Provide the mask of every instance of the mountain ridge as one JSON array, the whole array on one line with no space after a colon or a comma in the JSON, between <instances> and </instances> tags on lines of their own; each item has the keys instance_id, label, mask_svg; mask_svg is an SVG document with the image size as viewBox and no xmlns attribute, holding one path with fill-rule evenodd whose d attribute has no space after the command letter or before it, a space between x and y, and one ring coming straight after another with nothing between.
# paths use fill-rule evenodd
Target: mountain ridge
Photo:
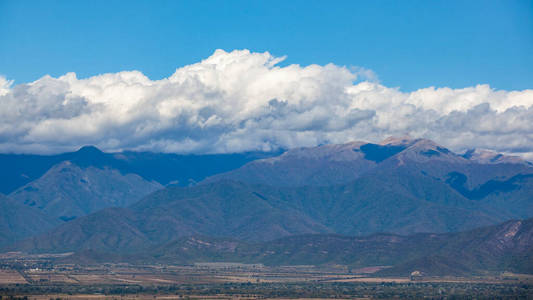
<instances>
[{"instance_id":1,"label":"mountain ridge","mask_svg":"<svg viewBox=\"0 0 533 300\"><path fill-rule=\"evenodd\" d=\"M94 250L98 251L133 252L189 235L203 235L215 237L228 237L251 242L261 242L294 235L331 233L360 236L381 232L400 234L456 232L495 224L511 219L533 217L533 167L526 164L502 163L481 163L469 160L432 141L422 139L392 138L376 144L358 142L290 150L279 156L251 162L238 169L209 178L196 185L188 187L170 185L122 209L105 209L71 221L47 233L18 242L10 248L15 250L56 252L68 249L73 251ZM373 167L354 170L356 164ZM310 178L309 183L302 186Z\"/></svg>"},{"instance_id":2,"label":"mountain ridge","mask_svg":"<svg viewBox=\"0 0 533 300\"><path fill-rule=\"evenodd\" d=\"M200 262L225 262L262 263L270 266L289 265L344 265L352 269L381 266L388 266L378 271L377 276L407 276L414 271L431 276L491 274L507 271L533 274L532 252L533 248L533 219L527 220L513 220L491 226L478 228L463 232L438 234L430 233L420 233L408 236L381 233L357 237L332 234L323 235L313 234L290 236L270 241L255 243L226 238L216 238L205 236L192 236L184 237L147 249L140 253L119 256L96 251L81 251L63 260L73 263L82 261L91 263L112 262L130 262L188 264Z\"/></svg>"},{"instance_id":3,"label":"mountain ridge","mask_svg":"<svg viewBox=\"0 0 533 300\"><path fill-rule=\"evenodd\" d=\"M107 167L99 168L91 166L81 167L69 161L64 161L53 166L41 177L19 188L10 194L11 198L20 203L40 209L50 215L66 221L91 213L103 208L114 206L125 206L138 200L144 196L163 187L155 181L149 182L135 174L122 174L118 171Z\"/></svg>"},{"instance_id":4,"label":"mountain ridge","mask_svg":"<svg viewBox=\"0 0 533 300\"><path fill-rule=\"evenodd\" d=\"M6 194L11 193L15 190L41 177L53 166L64 161L69 161L83 168L88 167L93 167L102 169L106 167L117 170L123 174L136 174L148 181L156 181L163 185L174 184L185 186L198 182L210 175L231 170L239 167L250 161L260 158L277 155L281 152L251 152L227 154L210 154L200 155L186 154L182 155L178 154L127 151L106 153L93 146L83 146L78 151L52 155L20 154L0 154L0 165L4 166L0 170L0 192Z\"/></svg>"},{"instance_id":5,"label":"mountain ridge","mask_svg":"<svg viewBox=\"0 0 533 300\"><path fill-rule=\"evenodd\" d=\"M502 169L510 169L511 175L503 174L508 177L522 172L533 173L533 165L523 160L509 159L504 154L495 162L486 162L475 157L457 154L446 148L428 139L404 137L398 138L390 137L378 143L371 143L359 141L354 141L343 144L330 144L313 147L291 149L279 156L252 161L237 169L208 177L200 183L207 183L222 179L230 179L255 184L260 184L276 186L294 186L315 185L324 186L348 183L377 168L382 168L387 165L391 168L403 165L407 159L412 164L422 164L430 162L449 165L446 173L442 172L430 174L443 179L450 171L458 169L472 176L470 169L482 166L486 171L476 173L474 178L468 178L468 183L473 187L492 179L491 174L500 175Z\"/></svg>"}]
</instances>

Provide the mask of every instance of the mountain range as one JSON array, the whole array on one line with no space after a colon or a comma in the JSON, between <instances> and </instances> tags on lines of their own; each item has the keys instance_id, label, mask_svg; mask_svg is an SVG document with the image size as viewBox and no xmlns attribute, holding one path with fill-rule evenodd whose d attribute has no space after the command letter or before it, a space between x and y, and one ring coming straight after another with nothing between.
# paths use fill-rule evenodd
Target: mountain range
<instances>
[{"instance_id":1,"label":"mountain range","mask_svg":"<svg viewBox=\"0 0 533 300\"><path fill-rule=\"evenodd\" d=\"M143 152L131 152L105 153L92 146L84 146L77 151L56 155L32 155L0 154L0 192L9 192L8 198L17 203L42 211L47 218L56 218L54 224L60 224L108 207L124 207L167 185L187 186L203 179L212 174L237 168L249 161L278 154L277 152L268 153L264 152L208 155L183 155ZM32 231L27 234L15 235L19 238L28 237ZM26 210L22 205L19 210Z\"/></svg>"},{"instance_id":2,"label":"mountain range","mask_svg":"<svg viewBox=\"0 0 533 300\"><path fill-rule=\"evenodd\" d=\"M324 235L311 234L292 236L265 242L247 242L233 239L202 236L193 236L185 237L147 249L140 252L122 255L90 249L77 252L65 258L61 258L61 262L78 263L125 262L148 263L185 264L201 262L223 262L260 263L270 266L305 265L345 265L355 273L364 268L377 267L378 275L408 276L412 271L418 271L422 274L432 276L444 276L448 275L463 276L489 274L495 272L507 271L530 274L533 269L533 219L508 221L500 224L457 233L435 234L415 234L406 236L390 234L377 234L356 237L330 234Z\"/></svg>"},{"instance_id":3,"label":"mountain range","mask_svg":"<svg viewBox=\"0 0 533 300\"><path fill-rule=\"evenodd\" d=\"M9 194L21 187L41 177L54 166L64 161L68 161L82 168L90 167L101 168L107 168L117 170L122 174L136 174L148 181L155 181L163 185L174 184L185 186L196 183L211 175L232 170L241 166L248 162L261 158L279 155L281 152L252 152L225 154L183 155L168 153L139 152L129 151L106 153L93 146L84 146L77 151L54 155L12 154L0 154L0 193Z\"/></svg>"},{"instance_id":4,"label":"mountain range","mask_svg":"<svg viewBox=\"0 0 533 300\"><path fill-rule=\"evenodd\" d=\"M329 254L321 261L335 263L345 262L356 267L371 263L394 266L383 271L400 270L404 262L409 270L415 265L440 265L451 270L480 271L484 263L453 262L452 252L438 252L451 243L456 248L470 240L481 242L487 227L510 220L533 218L533 165L525 160L484 150L470 150L463 153L456 153L430 140L403 137L387 139L379 143L353 142L345 144L293 149L280 153L255 153L199 156L185 156L137 152L104 153L93 147L85 147L76 152L46 157L55 162L43 171L29 171L31 163L23 163L15 174L34 174L29 182L13 181L3 187L11 193L1 201L14 204L29 214L38 213L51 223L40 230L21 230L0 242L4 249L38 253L46 252L109 253L116 255L134 256L141 252L151 253L162 259L173 253L169 245L195 237L234 242L247 251L237 253L242 261L280 262L299 261L296 255L288 258L265 256L276 243L281 243L278 249L292 249L310 239L323 246L338 244L345 254ZM399 249L378 243L365 249L390 249L388 256L394 263L364 258L359 265L353 261L359 250L341 246L368 235L406 241ZM497 265L486 265L485 269L498 268L497 263L519 255L518 261L532 272L529 258L511 251L489 259ZM428 251L402 259L397 256L418 244L427 246ZM464 258L481 255L482 248L470 247ZM46 161L38 156L17 156L15 160ZM498 266L521 269L508 261ZM520 222L519 228L529 228L531 220ZM301 256L313 261L309 248ZM258 249L256 254L243 254L253 248ZM352 261L334 260L344 255ZM431 236L447 242L438 244ZM180 255L174 255L174 261L180 261Z\"/></svg>"}]
</instances>

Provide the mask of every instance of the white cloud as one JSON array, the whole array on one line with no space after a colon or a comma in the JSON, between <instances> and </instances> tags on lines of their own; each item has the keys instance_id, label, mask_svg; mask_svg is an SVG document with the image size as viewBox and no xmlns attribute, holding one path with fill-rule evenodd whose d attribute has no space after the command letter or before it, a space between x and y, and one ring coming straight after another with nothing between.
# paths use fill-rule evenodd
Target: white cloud
<instances>
[{"instance_id":1,"label":"white cloud","mask_svg":"<svg viewBox=\"0 0 533 300\"><path fill-rule=\"evenodd\" d=\"M251 53L247 50L227 52L218 49L213 55L198 63L180 68L169 78L152 81L137 70L78 79L73 72L57 78L46 76L32 83L16 85L0 76L0 152L28 152L51 153L77 149L80 145L93 144L105 150L129 149L187 153L231 152L316 145L322 143L341 143L353 140L377 141L387 136L408 134L432 139L455 150L477 147L493 149L510 153L533 153L533 90L515 91L495 90L486 85L457 89L429 87L408 93L381 85L372 71L360 68L347 68L331 64L302 66L297 65L277 66L285 57L277 58L267 53Z\"/></svg>"},{"instance_id":2,"label":"white cloud","mask_svg":"<svg viewBox=\"0 0 533 300\"><path fill-rule=\"evenodd\" d=\"M10 88L13 82L8 80L4 77L0 76L0 96L2 96L6 95L9 91Z\"/></svg>"}]
</instances>

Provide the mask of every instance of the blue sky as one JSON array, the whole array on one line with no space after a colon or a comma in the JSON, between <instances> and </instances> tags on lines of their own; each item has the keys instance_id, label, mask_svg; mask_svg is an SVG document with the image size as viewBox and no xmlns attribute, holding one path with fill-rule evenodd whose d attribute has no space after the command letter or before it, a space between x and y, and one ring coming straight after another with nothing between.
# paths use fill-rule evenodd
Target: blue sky
<instances>
[{"instance_id":1,"label":"blue sky","mask_svg":"<svg viewBox=\"0 0 533 300\"><path fill-rule=\"evenodd\" d=\"M445 1L171 1L78 1L0 1L0 153L57 153L75 150L84 145L94 145L106 151L130 150L183 153L221 153L288 148L361 140L378 142L386 137L408 135L430 139L455 151L482 148L533 158L533 1L493 1L489 0Z\"/></svg>"},{"instance_id":2,"label":"blue sky","mask_svg":"<svg viewBox=\"0 0 533 300\"><path fill-rule=\"evenodd\" d=\"M56 76L75 71L79 78L125 70L139 70L152 79L168 77L179 67L197 62L208 57L218 48L226 50L247 49L256 52L268 51L276 56L288 55L282 65L294 63L304 65L333 63L337 65L358 66L373 70L384 85L408 91L430 86L458 88L480 84L487 84L496 89L519 90L533 87L533 1L257 1L12 1L0 0L0 74L19 83L34 81L46 74Z\"/></svg>"}]
</instances>

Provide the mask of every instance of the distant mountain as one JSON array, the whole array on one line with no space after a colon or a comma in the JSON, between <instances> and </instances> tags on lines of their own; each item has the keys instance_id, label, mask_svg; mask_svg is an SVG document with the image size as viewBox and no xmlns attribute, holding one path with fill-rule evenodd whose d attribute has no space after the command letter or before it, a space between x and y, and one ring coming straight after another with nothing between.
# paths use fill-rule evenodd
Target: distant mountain
<instances>
[{"instance_id":1,"label":"distant mountain","mask_svg":"<svg viewBox=\"0 0 533 300\"><path fill-rule=\"evenodd\" d=\"M525 220L512 220L499 225L480 228L470 231L440 235L427 235L424 240L420 241L419 249L429 244L428 240L443 239L442 243L437 243L426 250L423 256L397 264L391 269L383 272L384 274L403 273L412 270L419 270L428 274L441 275L446 275L451 273L468 274L475 272L479 274L483 271L506 271L533 274L533 219Z\"/></svg>"},{"instance_id":2,"label":"distant mountain","mask_svg":"<svg viewBox=\"0 0 533 300\"><path fill-rule=\"evenodd\" d=\"M0 246L4 246L18 240L47 231L58 225L60 221L47 216L38 210L18 203L1 194L0 195Z\"/></svg>"},{"instance_id":3,"label":"distant mountain","mask_svg":"<svg viewBox=\"0 0 533 300\"><path fill-rule=\"evenodd\" d=\"M348 183L368 173L387 172L392 169L406 165L444 181L457 174L464 175L466 185L470 190L492 179L497 180L504 180L519 174L533 174L533 164L518 158L495 154L496 160L482 160L475 150L464 155L454 153L446 148L426 139L415 139L407 137L402 138L389 138L377 144L361 142L353 142L341 145L325 145L316 147L292 149L279 156L252 161L237 169L209 177L204 182L212 182L223 179L235 180L255 184L278 186L327 186Z\"/></svg>"},{"instance_id":4,"label":"distant mountain","mask_svg":"<svg viewBox=\"0 0 533 300\"><path fill-rule=\"evenodd\" d=\"M69 161L64 161L54 166L39 178L14 191L10 196L14 200L24 204L41 210L48 215L67 221L96 211L108 207L119 207L126 206L140 199L150 193L161 188L160 184L154 181L150 182L135 174L122 174L116 170L106 167L102 169L94 167L99 162L94 162L87 167L81 167Z\"/></svg>"},{"instance_id":5,"label":"distant mountain","mask_svg":"<svg viewBox=\"0 0 533 300\"><path fill-rule=\"evenodd\" d=\"M143 231L155 233L153 239L158 242L171 240L177 236L196 234L206 234L220 236L231 236L248 240L267 240L283 236L307 233L330 232L328 228L293 207L288 203L279 198L273 197L268 187L264 191L268 193L262 194L257 191L263 191L256 187L233 181L223 181L212 184L187 188L173 187L154 193L129 207L139 215L143 215L144 222L142 226Z\"/></svg>"},{"instance_id":6,"label":"distant mountain","mask_svg":"<svg viewBox=\"0 0 533 300\"><path fill-rule=\"evenodd\" d=\"M17 245L17 249L36 252L42 251L53 252L89 249L130 252L153 245L169 241L181 236L200 234L220 236L231 236L248 240L266 240L284 236L308 233L332 232L331 230L277 198L266 197L257 192L255 188L241 183L229 181L222 181L212 184L187 188L174 186L154 193L126 209L106 209L70 222L61 226L47 234L36 237Z\"/></svg>"},{"instance_id":7,"label":"distant mountain","mask_svg":"<svg viewBox=\"0 0 533 300\"><path fill-rule=\"evenodd\" d=\"M125 209L106 209L72 221L48 233L19 243L14 249L36 252L55 252L85 250L132 252L184 236L203 235L234 238L252 241L261 241L275 239L280 237L310 233L336 233L352 235L361 235L377 232L392 232L406 234L416 232L445 232L463 230L495 223L506 219L499 215L480 212L476 203L463 197L443 183L435 184L433 179L421 175L415 179L420 181L419 193L434 196L431 201L405 193L400 181L402 173L395 178L389 177L390 182L376 181L380 178L361 178L347 185L327 187L276 188L267 186L252 185L226 180L190 187L170 187L154 193Z\"/></svg>"},{"instance_id":8,"label":"distant mountain","mask_svg":"<svg viewBox=\"0 0 533 300\"><path fill-rule=\"evenodd\" d=\"M415 169L422 173L447 182L447 184L456 189L458 188L454 181L455 176L459 175L464 182L461 182L466 189L475 189L492 180L497 181L507 180L519 174L533 174L533 166L529 163L522 161L511 162L505 161L498 163L488 163L474 158L468 159L461 155L454 153L446 148L426 139L416 139L404 141L406 148L397 154L384 161L375 169L382 172L401 167ZM387 146L391 143L400 143L393 139L389 139L382 142Z\"/></svg>"},{"instance_id":9,"label":"distant mountain","mask_svg":"<svg viewBox=\"0 0 533 300\"><path fill-rule=\"evenodd\" d=\"M424 275L471 275L507 271L533 274L533 219L521 221L509 221L495 226L485 227L463 232L447 234L419 234L404 236L389 234L378 234L356 237L333 235L305 235L293 236L266 242L252 243L232 239L201 236L183 237L168 243L159 245L139 253L119 256L115 253L109 254L105 252L91 250L81 251L67 258L68 262L89 263L117 261L170 263L175 264L188 264L198 262L228 262L261 263L269 265L320 265L337 264L346 265L355 270L366 267L385 266L378 274L383 275L407 276L415 270Z\"/></svg>"},{"instance_id":10,"label":"distant mountain","mask_svg":"<svg viewBox=\"0 0 533 300\"><path fill-rule=\"evenodd\" d=\"M204 182L215 182L216 180L229 179L255 184L271 185L280 187L325 186L344 184L351 182L367 182L365 188L378 188L384 185L389 191L420 200L432 202L441 201L458 201L481 209L480 214L490 210L489 215L495 215L501 220L512 218L527 218L533 216L532 198L533 194L533 164L518 158L493 153L481 155L475 150L461 156L430 140L405 138L389 138L378 144L355 142L342 145L331 145L290 150L280 156L251 162L238 169L207 178ZM443 199L442 195L433 191L446 191L448 200Z\"/></svg>"},{"instance_id":11,"label":"distant mountain","mask_svg":"<svg viewBox=\"0 0 533 300\"><path fill-rule=\"evenodd\" d=\"M102 251L133 252L189 235L201 235L233 238L250 241L264 241L293 235L330 233L361 236L373 233L385 232L399 234L456 232L493 224L512 219L533 217L533 168L529 164L501 162L482 163L468 159L426 139L390 138L378 144L356 143L291 150L279 156L249 163L239 169L209 178L199 185L191 187L171 186L151 194L122 210L104 210L70 222L46 234L18 243L15 248L30 251L98 250ZM303 184L308 179L313 185ZM355 168L355 164L365 167Z\"/></svg>"},{"instance_id":12,"label":"distant mountain","mask_svg":"<svg viewBox=\"0 0 533 300\"><path fill-rule=\"evenodd\" d=\"M36 253L57 252L65 252L89 249L111 252L119 252L138 251L147 247L151 246L150 241L146 235L137 228L138 224L137 216L129 210L125 208L107 208L95 213L62 224L51 231L38 236L27 239L10 246L4 247L3 251L19 250Z\"/></svg>"},{"instance_id":13,"label":"distant mountain","mask_svg":"<svg viewBox=\"0 0 533 300\"><path fill-rule=\"evenodd\" d=\"M0 154L0 192L6 194L11 193L15 190L39 178L55 165L64 161L69 161L82 168L92 167L99 168L108 167L119 171L123 174L137 174L148 181L156 181L163 185L171 183L185 186L202 180L207 177L218 173L230 171L256 159L263 158L280 154L280 152L254 152L230 154L190 155L184 155L160 153L127 151L114 153L105 153L92 146L87 146L79 149L78 151L55 155Z\"/></svg>"},{"instance_id":14,"label":"distant mountain","mask_svg":"<svg viewBox=\"0 0 533 300\"><path fill-rule=\"evenodd\" d=\"M238 169L209 177L204 182L212 182L223 179L235 180L250 183L277 186L325 186L346 183L352 181L377 165L381 158L375 157L367 157L366 153L372 150L365 146L370 145L362 142L353 142L340 145L326 145L310 148L302 148L292 149L279 156L252 161ZM392 149L395 151L400 149Z\"/></svg>"},{"instance_id":15,"label":"distant mountain","mask_svg":"<svg viewBox=\"0 0 533 300\"><path fill-rule=\"evenodd\" d=\"M509 215L502 211L496 211L482 205L478 202L467 199L441 181L435 179L430 176L407 169L400 168L385 174L368 174L359 178L352 182L344 185L325 187L280 188L274 196L284 200L290 205L303 212L326 226L336 233L350 235L362 235L379 232L391 232L401 234L409 234L417 232L447 232L464 230L497 223L509 219ZM268 188L264 188L263 194L267 194Z\"/></svg>"}]
</instances>

